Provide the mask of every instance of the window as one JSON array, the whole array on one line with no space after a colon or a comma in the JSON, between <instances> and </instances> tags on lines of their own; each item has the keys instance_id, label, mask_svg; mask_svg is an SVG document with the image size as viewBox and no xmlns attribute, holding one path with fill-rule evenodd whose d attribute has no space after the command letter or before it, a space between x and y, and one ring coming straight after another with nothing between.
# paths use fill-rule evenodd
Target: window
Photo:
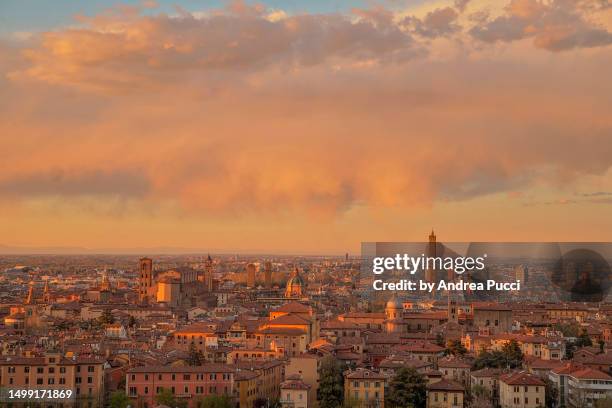
<instances>
[{"instance_id":1,"label":"window","mask_svg":"<svg viewBox=\"0 0 612 408\"><path fill-rule=\"evenodd\" d=\"M183 380L188 380L186 381L190 380L190 375L188 374L184 374L183 376Z\"/></svg>"},{"instance_id":2,"label":"window","mask_svg":"<svg viewBox=\"0 0 612 408\"><path fill-rule=\"evenodd\" d=\"M44 372L44 367L37 367L37 373L39 374L43 374Z\"/></svg>"},{"instance_id":3,"label":"window","mask_svg":"<svg viewBox=\"0 0 612 408\"><path fill-rule=\"evenodd\" d=\"M48 384L51 385L55 383L54 378L48 378Z\"/></svg>"},{"instance_id":4,"label":"window","mask_svg":"<svg viewBox=\"0 0 612 408\"><path fill-rule=\"evenodd\" d=\"M63 374L64 373L66 373L66 367L60 367L59 372Z\"/></svg>"},{"instance_id":5,"label":"window","mask_svg":"<svg viewBox=\"0 0 612 408\"><path fill-rule=\"evenodd\" d=\"M92 373L95 372L95 367L93 366L88 366L88 372Z\"/></svg>"},{"instance_id":6,"label":"window","mask_svg":"<svg viewBox=\"0 0 612 408\"><path fill-rule=\"evenodd\" d=\"M148 394L148 387L145 386L144 390L144 394Z\"/></svg>"},{"instance_id":7,"label":"window","mask_svg":"<svg viewBox=\"0 0 612 408\"><path fill-rule=\"evenodd\" d=\"M24 369L24 373L28 373L30 372L30 368L29 366L25 366ZM9 373L12 372L10 371L11 367L9 367ZM12 367L13 369L15 368L13 367Z\"/></svg>"},{"instance_id":8,"label":"window","mask_svg":"<svg viewBox=\"0 0 612 408\"><path fill-rule=\"evenodd\" d=\"M48 370L49 373L51 374L55 373L55 368L53 367L49 367Z\"/></svg>"},{"instance_id":9,"label":"window","mask_svg":"<svg viewBox=\"0 0 612 408\"><path fill-rule=\"evenodd\" d=\"M37 385L42 385L43 383L43 379L41 378L37 378Z\"/></svg>"},{"instance_id":10,"label":"window","mask_svg":"<svg viewBox=\"0 0 612 408\"><path fill-rule=\"evenodd\" d=\"M137 391L136 387L129 387L129 395L132 396L137 396Z\"/></svg>"}]
</instances>

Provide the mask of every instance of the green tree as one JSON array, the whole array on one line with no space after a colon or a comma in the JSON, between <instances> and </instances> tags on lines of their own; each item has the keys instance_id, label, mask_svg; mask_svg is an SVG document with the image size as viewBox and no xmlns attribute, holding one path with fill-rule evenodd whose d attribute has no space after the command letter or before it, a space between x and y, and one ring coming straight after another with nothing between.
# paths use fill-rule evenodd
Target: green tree
<instances>
[{"instance_id":1,"label":"green tree","mask_svg":"<svg viewBox=\"0 0 612 408\"><path fill-rule=\"evenodd\" d=\"M567 341L565 349L565 354L564 358L567 360L569 360L573 358L574 350L575 352L576 346L574 342Z\"/></svg>"},{"instance_id":2,"label":"green tree","mask_svg":"<svg viewBox=\"0 0 612 408\"><path fill-rule=\"evenodd\" d=\"M424 376L411 367L399 369L396 374L392 379L389 385L388 392L385 405L389 408L404 408L408 407L417 408L424 408L426 405L426 381Z\"/></svg>"},{"instance_id":3,"label":"green tree","mask_svg":"<svg viewBox=\"0 0 612 408\"><path fill-rule=\"evenodd\" d=\"M553 408L557 406L558 396L558 390L550 379L544 378L543 380L545 384L545 398L546 408Z\"/></svg>"},{"instance_id":4,"label":"green tree","mask_svg":"<svg viewBox=\"0 0 612 408\"><path fill-rule=\"evenodd\" d=\"M155 397L155 401L156 403L161 405L165 405L172 408L176 407L176 399L171 389L166 388L162 388L157 394Z\"/></svg>"},{"instance_id":5,"label":"green tree","mask_svg":"<svg viewBox=\"0 0 612 408\"><path fill-rule=\"evenodd\" d=\"M575 343L578 348L584 347L588 347L592 346L592 341L589 335L588 334L586 329L583 329L581 333L578 337L576 343Z\"/></svg>"},{"instance_id":6,"label":"green tree","mask_svg":"<svg viewBox=\"0 0 612 408\"><path fill-rule=\"evenodd\" d=\"M599 351L598 354L603 354L604 352L605 345L605 341L601 339L598 342L599 347Z\"/></svg>"},{"instance_id":7,"label":"green tree","mask_svg":"<svg viewBox=\"0 0 612 408\"><path fill-rule=\"evenodd\" d=\"M227 396L211 395L203 398L199 400L196 404L198 408L233 408L232 400Z\"/></svg>"},{"instance_id":8,"label":"green tree","mask_svg":"<svg viewBox=\"0 0 612 408\"><path fill-rule=\"evenodd\" d=\"M201 366L203 363L205 359L203 354L200 350L196 348L195 343L191 343L189 347L189 351L188 364L191 366Z\"/></svg>"},{"instance_id":9,"label":"green tree","mask_svg":"<svg viewBox=\"0 0 612 408\"><path fill-rule=\"evenodd\" d=\"M358 408L362 405L361 404L360 400L354 397L348 397L350 398L345 398L345 399L342 406L344 408Z\"/></svg>"},{"instance_id":10,"label":"green tree","mask_svg":"<svg viewBox=\"0 0 612 408\"><path fill-rule=\"evenodd\" d=\"M111 324L115 322L115 320L110 309L105 309L99 319L99 322L103 324Z\"/></svg>"},{"instance_id":11,"label":"green tree","mask_svg":"<svg viewBox=\"0 0 612 408\"><path fill-rule=\"evenodd\" d=\"M450 354L456 356L462 356L466 354L467 350L463 345L460 340L450 340L447 342L447 346L445 352L446 354Z\"/></svg>"},{"instance_id":12,"label":"green tree","mask_svg":"<svg viewBox=\"0 0 612 408\"><path fill-rule=\"evenodd\" d=\"M444 338L441 333L437 333L436 336L436 340L435 342L438 346L443 347L444 347Z\"/></svg>"},{"instance_id":13,"label":"green tree","mask_svg":"<svg viewBox=\"0 0 612 408\"><path fill-rule=\"evenodd\" d=\"M130 327L134 327L137 323L137 322L133 315L132 317L130 314L128 321L128 326Z\"/></svg>"},{"instance_id":14,"label":"green tree","mask_svg":"<svg viewBox=\"0 0 612 408\"><path fill-rule=\"evenodd\" d=\"M318 398L320 408L336 408L341 407L343 402L344 382L341 365L339 363L333 356L326 356L321 360L321 364L319 370L319 389Z\"/></svg>"},{"instance_id":15,"label":"green tree","mask_svg":"<svg viewBox=\"0 0 612 408\"><path fill-rule=\"evenodd\" d=\"M558 323L553 326L554 329L558 331L562 332L563 336L566 337L576 337L578 336L580 332L580 328L577 322L573 322L571 323L564 324L562 323Z\"/></svg>"},{"instance_id":16,"label":"green tree","mask_svg":"<svg viewBox=\"0 0 612 408\"><path fill-rule=\"evenodd\" d=\"M129 404L129 399L125 393L126 392L120 391L116 391L111 394L109 401L109 406L112 408L126 408Z\"/></svg>"},{"instance_id":17,"label":"green tree","mask_svg":"<svg viewBox=\"0 0 612 408\"><path fill-rule=\"evenodd\" d=\"M517 368L522 366L523 358L523 354L517 341L513 339L511 341L505 344L502 348L502 353L507 367L512 368Z\"/></svg>"}]
</instances>

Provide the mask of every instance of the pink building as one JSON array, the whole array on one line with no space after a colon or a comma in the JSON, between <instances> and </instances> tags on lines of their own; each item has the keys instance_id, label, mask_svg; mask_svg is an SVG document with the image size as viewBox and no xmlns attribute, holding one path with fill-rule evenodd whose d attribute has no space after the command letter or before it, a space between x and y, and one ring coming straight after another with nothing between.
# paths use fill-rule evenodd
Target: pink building
<instances>
[{"instance_id":1,"label":"pink building","mask_svg":"<svg viewBox=\"0 0 612 408\"><path fill-rule=\"evenodd\" d=\"M172 391L176 398L186 398L192 407L199 397L205 397L209 395L223 395L234 396L235 383L234 374L234 369L222 364L207 364L202 366L147 366L130 369L127 373L126 385L128 396L136 402L136 406L147 408L155 406L155 397L164 388Z\"/></svg>"}]
</instances>

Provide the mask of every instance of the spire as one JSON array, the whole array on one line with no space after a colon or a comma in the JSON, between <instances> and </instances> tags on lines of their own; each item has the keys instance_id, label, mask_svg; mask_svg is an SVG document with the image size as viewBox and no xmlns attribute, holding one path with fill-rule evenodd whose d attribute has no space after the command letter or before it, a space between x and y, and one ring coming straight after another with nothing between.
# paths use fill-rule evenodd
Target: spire
<instances>
[{"instance_id":1,"label":"spire","mask_svg":"<svg viewBox=\"0 0 612 408\"><path fill-rule=\"evenodd\" d=\"M25 304L32 304L34 299L33 295L34 287L34 282L32 281L30 281L29 285L28 294L25 301Z\"/></svg>"},{"instance_id":2,"label":"spire","mask_svg":"<svg viewBox=\"0 0 612 408\"><path fill-rule=\"evenodd\" d=\"M50 294L49 289L48 278L45 282L43 293L43 301L46 303L50 303Z\"/></svg>"}]
</instances>

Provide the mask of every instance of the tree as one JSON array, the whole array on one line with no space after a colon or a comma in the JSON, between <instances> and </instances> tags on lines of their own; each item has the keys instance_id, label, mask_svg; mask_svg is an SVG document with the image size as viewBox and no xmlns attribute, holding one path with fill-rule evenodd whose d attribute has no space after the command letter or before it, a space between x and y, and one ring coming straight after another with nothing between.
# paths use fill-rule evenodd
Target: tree
<instances>
[{"instance_id":1,"label":"tree","mask_svg":"<svg viewBox=\"0 0 612 408\"><path fill-rule=\"evenodd\" d=\"M502 350L495 350L491 352L484 350L477 357L473 364L473 369L476 370L487 367L496 368L518 368L522 366L523 354L517 342L514 339L502 346Z\"/></svg>"},{"instance_id":2,"label":"tree","mask_svg":"<svg viewBox=\"0 0 612 408\"><path fill-rule=\"evenodd\" d=\"M599 351L598 354L602 354L604 353L605 341L601 339L598 342L599 347Z\"/></svg>"},{"instance_id":3,"label":"tree","mask_svg":"<svg viewBox=\"0 0 612 408\"><path fill-rule=\"evenodd\" d=\"M103 324L111 324L115 322L115 320L110 309L105 309L99 319L99 322Z\"/></svg>"},{"instance_id":4,"label":"tree","mask_svg":"<svg viewBox=\"0 0 612 408\"><path fill-rule=\"evenodd\" d=\"M463 345L460 340L450 340L447 342L447 346L445 352L446 354L450 354L456 356L458 355L461 356L465 355L467 353L467 349Z\"/></svg>"},{"instance_id":5,"label":"tree","mask_svg":"<svg viewBox=\"0 0 612 408\"><path fill-rule=\"evenodd\" d=\"M441 333L437 333L436 336L436 340L435 342L438 346L443 347L444 347L444 338Z\"/></svg>"},{"instance_id":6,"label":"tree","mask_svg":"<svg viewBox=\"0 0 612 408\"><path fill-rule=\"evenodd\" d=\"M128 326L130 327L134 327L137 323L137 322L133 315L132 317L130 314L128 321Z\"/></svg>"},{"instance_id":7,"label":"tree","mask_svg":"<svg viewBox=\"0 0 612 408\"><path fill-rule=\"evenodd\" d=\"M388 393L385 405L389 408L404 408L408 407L419 408L424 408L426 405L426 381L424 376L411 367L407 368L400 368L389 384Z\"/></svg>"},{"instance_id":8,"label":"tree","mask_svg":"<svg viewBox=\"0 0 612 408\"><path fill-rule=\"evenodd\" d=\"M583 329L577 340L575 344L579 348L583 347L592 346L592 341L589 335L588 334L586 329Z\"/></svg>"},{"instance_id":9,"label":"tree","mask_svg":"<svg viewBox=\"0 0 612 408\"><path fill-rule=\"evenodd\" d=\"M319 370L319 393L318 398L320 408L337 408L342 406L343 401L344 381L340 364L333 356L326 356L321 360L321 364Z\"/></svg>"},{"instance_id":10,"label":"tree","mask_svg":"<svg viewBox=\"0 0 612 408\"><path fill-rule=\"evenodd\" d=\"M573 322L571 323L564 324L562 323L558 323L553 326L554 329L558 331L562 332L563 336L566 337L575 337L579 336L580 328L577 322Z\"/></svg>"},{"instance_id":11,"label":"tree","mask_svg":"<svg viewBox=\"0 0 612 408\"><path fill-rule=\"evenodd\" d=\"M121 391L117 391L113 393L112 393L109 400L109 406L112 408L126 408L129 404L129 399L125 393L125 392Z\"/></svg>"},{"instance_id":12,"label":"tree","mask_svg":"<svg viewBox=\"0 0 612 408\"><path fill-rule=\"evenodd\" d=\"M576 344L573 342L568 341L566 344L565 350L565 354L564 358L567 360L569 360L573 358L573 355L576 348Z\"/></svg>"},{"instance_id":13,"label":"tree","mask_svg":"<svg viewBox=\"0 0 612 408\"><path fill-rule=\"evenodd\" d=\"M557 405L558 395L558 390L550 379L544 378L543 380L545 384L545 398L546 408L553 408Z\"/></svg>"},{"instance_id":14,"label":"tree","mask_svg":"<svg viewBox=\"0 0 612 408\"><path fill-rule=\"evenodd\" d=\"M156 404L165 405L172 408L173 408L177 405L175 397L171 390L171 389L166 388L162 388L157 394L155 397Z\"/></svg>"},{"instance_id":15,"label":"tree","mask_svg":"<svg viewBox=\"0 0 612 408\"><path fill-rule=\"evenodd\" d=\"M361 401L358 399L354 397L348 396L350 397L346 398L345 399L342 406L344 408L359 408L361 405Z\"/></svg>"},{"instance_id":16,"label":"tree","mask_svg":"<svg viewBox=\"0 0 612 408\"><path fill-rule=\"evenodd\" d=\"M517 368L522 366L523 358L523 354L517 341L513 339L511 341L505 344L502 348L502 353L505 360L507 366L511 368Z\"/></svg>"},{"instance_id":17,"label":"tree","mask_svg":"<svg viewBox=\"0 0 612 408\"><path fill-rule=\"evenodd\" d=\"M196 403L197 408L233 408L232 400L228 396L210 395L203 398Z\"/></svg>"},{"instance_id":18,"label":"tree","mask_svg":"<svg viewBox=\"0 0 612 408\"><path fill-rule=\"evenodd\" d=\"M188 364L191 366L201 366L203 363L205 359L203 353L198 349L196 347L194 343L191 343L189 347L189 351Z\"/></svg>"}]
</instances>

